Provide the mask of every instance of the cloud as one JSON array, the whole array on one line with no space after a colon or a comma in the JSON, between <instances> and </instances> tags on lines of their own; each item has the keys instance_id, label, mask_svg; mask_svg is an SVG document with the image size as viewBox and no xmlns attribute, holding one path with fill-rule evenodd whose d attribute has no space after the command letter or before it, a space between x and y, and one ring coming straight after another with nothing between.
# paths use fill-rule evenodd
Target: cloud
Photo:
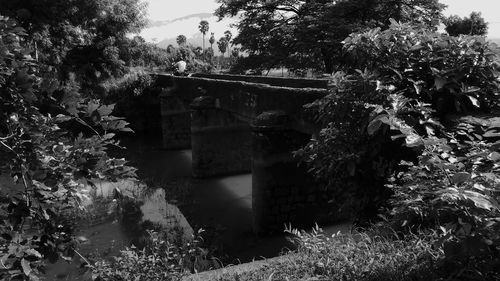
<instances>
[{"instance_id":1,"label":"cloud","mask_svg":"<svg viewBox=\"0 0 500 281\"><path fill-rule=\"evenodd\" d=\"M223 36L225 30L230 30L234 36L237 32L236 28L229 26L236 21L233 19L224 19L218 22L218 18L209 13L199 13L181 17L173 20L151 21L149 26L141 31L139 35L149 42L161 42L160 46L165 48L169 44L176 44L175 38L181 34L186 36L188 44L190 43L196 46L202 46L202 35L198 28L199 22L206 19L209 23L209 32L205 35L206 46L209 46L208 39L210 38L210 34L214 31L216 40ZM216 49L216 45L214 43L214 49Z\"/></svg>"},{"instance_id":2,"label":"cloud","mask_svg":"<svg viewBox=\"0 0 500 281\"><path fill-rule=\"evenodd\" d=\"M209 18L213 16L213 14L209 13L199 13L197 14L193 14L185 16L171 20L150 20L148 24L147 28L151 28L156 27L167 25L174 22L178 21L187 20L185 19L195 18L204 19Z\"/></svg>"}]
</instances>

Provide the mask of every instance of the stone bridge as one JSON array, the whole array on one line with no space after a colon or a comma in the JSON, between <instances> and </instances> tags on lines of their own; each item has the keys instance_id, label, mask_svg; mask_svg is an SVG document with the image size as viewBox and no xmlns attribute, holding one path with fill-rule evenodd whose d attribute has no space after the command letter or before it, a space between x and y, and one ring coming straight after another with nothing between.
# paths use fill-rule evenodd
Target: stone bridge
<instances>
[{"instance_id":1,"label":"stone bridge","mask_svg":"<svg viewBox=\"0 0 500 281\"><path fill-rule=\"evenodd\" d=\"M162 88L161 105L163 144L165 149L192 148L192 169L194 177L201 178L241 173L252 172L252 197L253 225L256 233L283 231L284 224L291 223L294 227L307 226L315 222L324 220L325 214L320 203L321 193L303 167L291 153L310 141L312 134L318 130L311 117L305 113L302 106L324 96L326 96L327 80L276 78L230 75L196 74L190 77L180 77L157 74L157 86Z\"/></svg>"}]
</instances>

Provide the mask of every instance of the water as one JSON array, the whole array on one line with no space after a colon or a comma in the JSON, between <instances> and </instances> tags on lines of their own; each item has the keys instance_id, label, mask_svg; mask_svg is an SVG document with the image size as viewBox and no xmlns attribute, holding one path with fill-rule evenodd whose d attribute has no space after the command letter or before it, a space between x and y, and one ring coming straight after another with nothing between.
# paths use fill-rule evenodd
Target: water
<instances>
[{"instance_id":1,"label":"water","mask_svg":"<svg viewBox=\"0 0 500 281\"><path fill-rule=\"evenodd\" d=\"M202 228L207 230L205 239L216 255L231 263L247 262L255 259L275 257L285 249L290 249L294 246L286 239L284 233L280 235L259 237L253 233L252 224L252 177L251 173L206 179L191 179L191 150L183 150L169 151L161 149L161 138L147 137L135 137L121 141L128 149L126 156L130 163L139 169L138 173L141 178L148 179L153 179L153 182L166 183L180 179L187 181L186 192L187 199L177 202L181 211L189 223L195 230ZM348 231L351 225L350 223L343 223L324 227L325 233L330 234L339 231ZM185 190L175 190L176 193L181 193ZM169 196L167 190L167 201Z\"/></svg>"},{"instance_id":2,"label":"water","mask_svg":"<svg viewBox=\"0 0 500 281\"><path fill-rule=\"evenodd\" d=\"M245 262L264 257L272 257L278 255L282 249L293 247L282 235L271 237L258 237L253 233L252 224L252 177L250 173L238 175L206 179L191 179L191 150L183 150L169 151L161 149L161 138L139 138L135 137L131 139L123 139L122 144L128 148L126 156L130 163L139 169L138 173L141 178L150 179L154 182L166 183L180 179L188 180L189 190L186 202L179 202L181 211L191 225L195 230L202 228L206 230L204 237L208 245L218 256L231 263Z\"/></svg>"},{"instance_id":3,"label":"water","mask_svg":"<svg viewBox=\"0 0 500 281\"><path fill-rule=\"evenodd\" d=\"M161 139L157 137L134 136L122 140L122 145L126 146L127 150L111 152L130 160L129 164L138 168L138 177L149 185L149 192L137 194L144 186L137 187L137 183L128 182L110 183L100 183L97 192L103 196L110 196L116 187L134 197L141 197L144 203L140 207L143 214L143 220L149 220L167 229L175 225L180 226L186 239L200 228L205 229L204 238L208 248L227 265L247 262L252 260L277 256L285 249L290 249L294 246L282 235L259 237L254 234L252 228L252 177L250 173L209 179L191 179L191 150L166 151L161 148ZM120 249L132 242L134 238L133 232L115 221L110 221L105 223L86 228L79 234L90 239L80 248L83 253L97 252L101 255L107 257L118 255ZM78 260L70 265L60 261L54 266L49 267L48 280L82 280L78 265L82 261ZM339 231L348 231L351 224L347 223L326 228L327 234Z\"/></svg>"}]
</instances>

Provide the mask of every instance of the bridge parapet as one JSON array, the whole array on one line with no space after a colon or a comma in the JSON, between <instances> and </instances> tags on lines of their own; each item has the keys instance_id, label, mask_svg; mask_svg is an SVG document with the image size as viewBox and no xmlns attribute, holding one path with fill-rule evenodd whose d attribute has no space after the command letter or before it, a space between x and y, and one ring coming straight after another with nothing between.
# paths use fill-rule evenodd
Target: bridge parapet
<instances>
[{"instance_id":1,"label":"bridge parapet","mask_svg":"<svg viewBox=\"0 0 500 281\"><path fill-rule=\"evenodd\" d=\"M264 111L277 110L281 110L291 117L292 123L291 125L301 131L310 129L303 125L309 122L303 122L308 119L303 110L303 105L314 101L324 96L328 93L326 89L301 88L278 87L260 84L238 81L229 81L203 78L189 77L180 77L168 75L158 75L157 80L158 86L163 87L168 94L182 100L187 109L190 103L198 96L211 96L215 99L216 107L231 113L237 118L249 123L256 117Z\"/></svg>"},{"instance_id":2,"label":"bridge parapet","mask_svg":"<svg viewBox=\"0 0 500 281\"><path fill-rule=\"evenodd\" d=\"M263 76L245 75L223 74L200 73L192 74L192 77L204 78L220 80L237 81L242 81L254 83L265 84L272 86L284 87L295 88L309 88L326 89L328 86L328 80L324 79L293 78L279 77Z\"/></svg>"}]
</instances>

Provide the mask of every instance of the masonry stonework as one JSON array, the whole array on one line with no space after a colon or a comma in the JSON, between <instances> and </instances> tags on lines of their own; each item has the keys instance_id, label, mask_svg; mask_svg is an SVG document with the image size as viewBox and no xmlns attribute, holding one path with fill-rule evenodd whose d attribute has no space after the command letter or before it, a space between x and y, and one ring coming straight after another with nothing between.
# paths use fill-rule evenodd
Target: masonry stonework
<instances>
[{"instance_id":1,"label":"masonry stonework","mask_svg":"<svg viewBox=\"0 0 500 281\"><path fill-rule=\"evenodd\" d=\"M161 103L162 133L163 137L163 149L183 149L192 147L191 146L190 110L184 105L182 100L169 92L165 92L160 95Z\"/></svg>"},{"instance_id":2,"label":"masonry stonework","mask_svg":"<svg viewBox=\"0 0 500 281\"><path fill-rule=\"evenodd\" d=\"M165 89L161 97L163 144L166 149L192 148L193 176L199 178L217 176L252 171L252 206L254 231L258 233L282 232L286 223L296 227L308 227L321 219L322 204L318 201L321 193L303 165L293 156L293 152L305 145L319 128L312 118L305 112L303 106L327 95L327 90L323 88L302 88L271 86L271 83L286 83L285 79L266 84L195 77L178 77L163 75L157 75L158 86ZM298 81L295 86L307 81Z\"/></svg>"},{"instance_id":3,"label":"masonry stonework","mask_svg":"<svg viewBox=\"0 0 500 281\"><path fill-rule=\"evenodd\" d=\"M192 151L192 169L194 177L201 178L250 172L251 168L251 132L249 124L238 119L228 112L216 107L216 99L210 96L202 96L195 99L191 105L191 129Z\"/></svg>"},{"instance_id":4,"label":"masonry stonework","mask_svg":"<svg viewBox=\"0 0 500 281\"><path fill-rule=\"evenodd\" d=\"M310 135L299 132L289 128L289 118L285 113L278 111L265 112L258 116L252 125L253 148L252 171L253 175L252 188L253 230L258 233L279 232L283 231L285 225L290 224L294 227L307 227L314 222L315 212L314 208L317 190L312 178L307 172L306 168L294 157L293 153L307 143L310 139Z\"/></svg>"}]
</instances>

